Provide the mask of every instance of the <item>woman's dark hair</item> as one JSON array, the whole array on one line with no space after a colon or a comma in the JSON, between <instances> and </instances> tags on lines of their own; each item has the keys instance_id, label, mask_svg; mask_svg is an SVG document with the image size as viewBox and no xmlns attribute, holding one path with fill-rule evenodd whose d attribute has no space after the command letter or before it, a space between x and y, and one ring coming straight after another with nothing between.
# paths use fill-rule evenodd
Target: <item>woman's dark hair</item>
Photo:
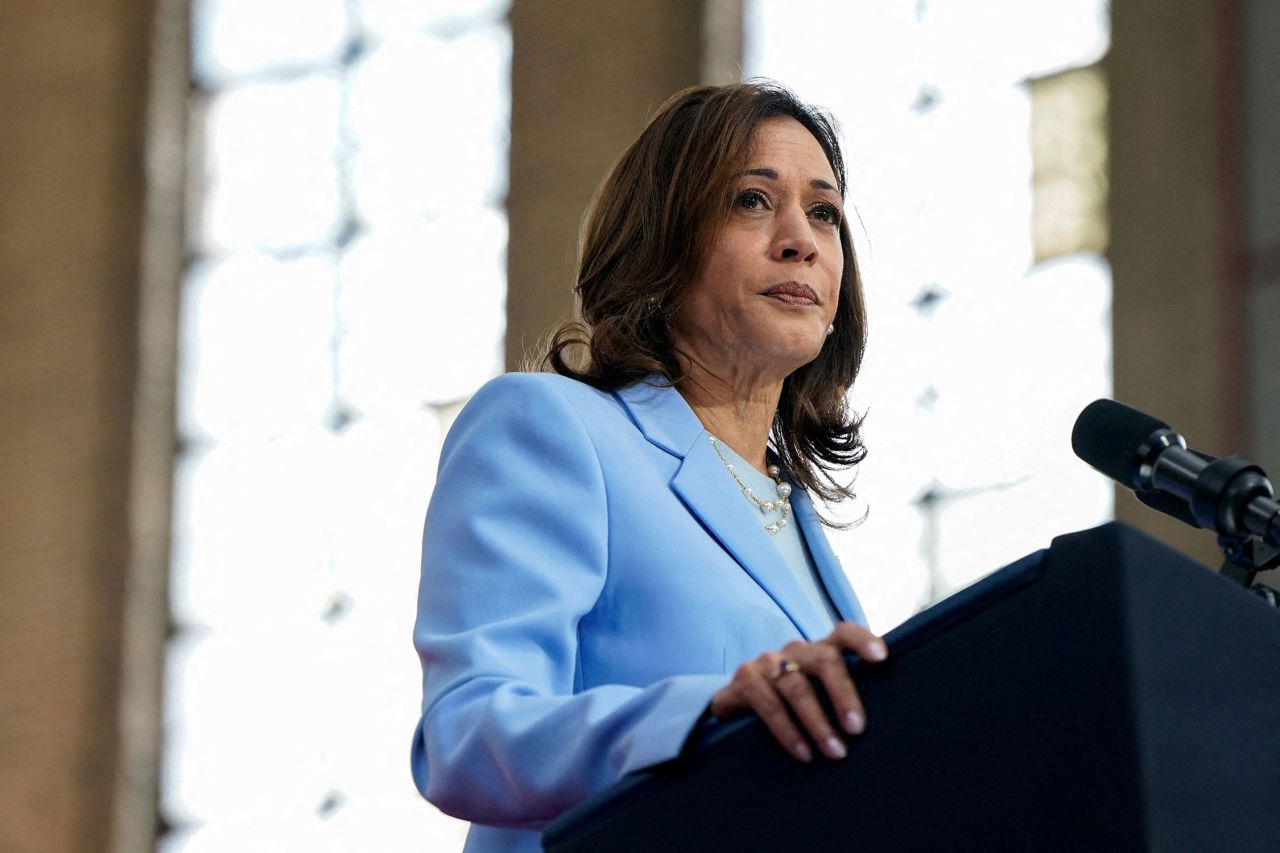
<instances>
[{"instance_id":1,"label":"woman's dark hair","mask_svg":"<svg viewBox=\"0 0 1280 853\"><path fill-rule=\"evenodd\" d=\"M790 117L809 130L825 152L842 198L846 188L846 173L833 120L824 112L802 102L787 88L766 80L722 86L699 86L680 91L658 109L636 141L619 158L597 192L584 221L577 279L578 319L562 324L551 336L542 366L602 389L619 389L658 373L676 387L685 377L668 328L668 318L678 315L686 297L686 284L692 281L730 212L732 178L745 170L754 130L764 118ZM852 488L833 481L831 471L862 461L866 452L860 436L861 420L850 412L845 398L859 371L866 340L866 320L861 281L847 221L841 221L840 232L844 263L834 327L817 358L785 379L771 435L772 451L794 482L830 502L852 497Z\"/></svg>"}]
</instances>

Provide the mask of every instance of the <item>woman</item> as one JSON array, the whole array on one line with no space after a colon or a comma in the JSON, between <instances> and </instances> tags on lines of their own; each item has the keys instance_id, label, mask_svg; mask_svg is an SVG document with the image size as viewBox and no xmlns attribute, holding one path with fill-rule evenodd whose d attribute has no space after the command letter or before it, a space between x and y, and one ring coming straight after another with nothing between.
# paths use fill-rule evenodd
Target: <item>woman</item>
<instances>
[{"instance_id":1,"label":"woman","mask_svg":"<svg viewBox=\"0 0 1280 853\"><path fill-rule=\"evenodd\" d=\"M467 850L538 850L538 828L624 774L676 756L699 717L757 712L783 747L800 761L844 758L844 737L862 732L866 717L841 659L846 649L876 661L885 655L828 545L808 492L836 501L850 495L827 474L865 454L845 398L859 367L866 334L861 287L842 207L846 176L831 122L775 84L750 83L685 90L663 105L604 182L586 222L578 282L580 320L557 331L545 360L553 373L504 375L483 387L462 412L445 442L425 530L416 642L424 671L424 702L411 756L416 785L441 810L474 822ZM822 713L807 676L817 677L832 698L837 720Z\"/></svg>"}]
</instances>

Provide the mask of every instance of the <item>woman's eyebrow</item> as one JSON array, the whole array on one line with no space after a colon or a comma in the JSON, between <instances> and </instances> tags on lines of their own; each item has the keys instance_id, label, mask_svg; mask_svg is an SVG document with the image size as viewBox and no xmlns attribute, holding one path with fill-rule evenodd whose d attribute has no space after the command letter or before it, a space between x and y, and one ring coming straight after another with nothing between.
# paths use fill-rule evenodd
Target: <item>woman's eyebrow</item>
<instances>
[{"instance_id":1,"label":"woman's eyebrow","mask_svg":"<svg viewBox=\"0 0 1280 853\"><path fill-rule=\"evenodd\" d=\"M762 177L774 181L778 181L778 174L776 170L769 168L754 168L745 171L741 174L746 175ZM818 178L810 179L810 186L816 189L828 190L834 192L838 192L837 188L829 182L823 179Z\"/></svg>"}]
</instances>

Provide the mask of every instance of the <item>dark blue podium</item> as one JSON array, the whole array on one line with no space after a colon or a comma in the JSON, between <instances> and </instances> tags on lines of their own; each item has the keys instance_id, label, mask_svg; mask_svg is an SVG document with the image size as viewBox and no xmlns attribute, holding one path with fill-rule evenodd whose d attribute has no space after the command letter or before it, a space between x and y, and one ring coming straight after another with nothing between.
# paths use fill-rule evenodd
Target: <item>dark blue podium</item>
<instances>
[{"instance_id":1,"label":"dark blue podium","mask_svg":"<svg viewBox=\"0 0 1280 853\"><path fill-rule=\"evenodd\" d=\"M868 732L850 740L847 759L800 764L787 756L753 716L714 724L695 734L682 758L634 774L564 815L546 829L542 840L548 853L652 851L895 851L1026 850L1133 851L1280 851L1280 614L1252 594L1129 527L1112 524L1066 536L906 622L887 636L891 660L872 667L852 656L849 662L868 712Z\"/></svg>"}]
</instances>

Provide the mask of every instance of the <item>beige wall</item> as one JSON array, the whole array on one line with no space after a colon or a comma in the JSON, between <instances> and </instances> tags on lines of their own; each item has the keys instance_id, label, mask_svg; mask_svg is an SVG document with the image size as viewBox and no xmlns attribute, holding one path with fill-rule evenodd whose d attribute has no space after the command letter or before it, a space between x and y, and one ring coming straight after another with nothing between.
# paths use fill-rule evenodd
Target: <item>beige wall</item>
<instances>
[{"instance_id":1,"label":"beige wall","mask_svg":"<svg viewBox=\"0 0 1280 853\"><path fill-rule=\"evenodd\" d=\"M54 4L33 2L6 3L0 34L0 116L0 411L0 668L0 804L0 849L20 851L102 850L109 842L116 761L124 583L129 554L127 506L136 355L146 82L151 0L68 0Z\"/></svg>"},{"instance_id":2,"label":"beige wall","mask_svg":"<svg viewBox=\"0 0 1280 853\"><path fill-rule=\"evenodd\" d=\"M1234 33L1224 31L1223 2L1206 3L1195 0L1130 0L1112 5L1112 50L1106 61L1110 84L1111 240L1109 255L1114 275L1114 357L1115 397L1169 422L1197 448L1219 455L1243 452L1243 352L1232 343L1231 330L1241 325L1240 282L1233 277L1235 194L1229 182L1240 151L1232 149L1233 91L1224 76L1224 52L1233 45ZM1213 536L1159 515L1137 503L1130 493L1117 495L1117 516L1215 566L1220 561Z\"/></svg>"}]
</instances>

